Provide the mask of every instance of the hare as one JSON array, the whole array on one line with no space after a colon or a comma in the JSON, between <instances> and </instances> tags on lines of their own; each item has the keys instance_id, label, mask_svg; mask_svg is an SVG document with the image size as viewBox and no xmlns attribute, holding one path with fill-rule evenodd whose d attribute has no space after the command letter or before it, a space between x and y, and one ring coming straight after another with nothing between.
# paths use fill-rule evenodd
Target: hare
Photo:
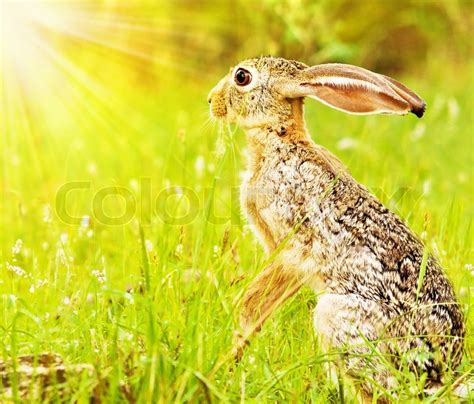
<instances>
[{"instance_id":1,"label":"hare","mask_svg":"<svg viewBox=\"0 0 474 404\"><path fill-rule=\"evenodd\" d=\"M314 327L325 351L335 348L346 353L338 362L359 385L362 393L370 397L375 383L388 390L397 386L388 362L396 369L403 364L415 373L427 373L426 389L442 385L447 368L455 368L461 360L465 330L462 310L456 299L451 285L439 264L405 223L351 176L341 162L327 150L313 142L306 129L303 114L303 97L314 98L331 107L352 114L391 114L404 115L410 112L422 118L426 104L414 92L393 79L355 66L342 64L325 64L309 67L302 63L274 57L260 57L241 62L226 75L208 95L212 116L240 126L245 130L249 149L248 174L241 187L241 202L244 212L267 253L276 257L250 285L243 299L236 355L240 355L248 339L277 308L304 285L309 285L319 296L314 312Z\"/></svg>"}]
</instances>

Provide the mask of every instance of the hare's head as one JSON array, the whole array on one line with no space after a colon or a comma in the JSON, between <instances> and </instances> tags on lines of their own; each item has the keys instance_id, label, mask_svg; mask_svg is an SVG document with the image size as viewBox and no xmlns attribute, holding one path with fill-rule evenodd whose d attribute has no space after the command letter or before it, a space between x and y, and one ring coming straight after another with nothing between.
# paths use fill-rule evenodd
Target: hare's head
<instances>
[{"instance_id":1,"label":"hare's head","mask_svg":"<svg viewBox=\"0 0 474 404\"><path fill-rule=\"evenodd\" d=\"M309 67L300 62L271 57L261 57L244 61L230 69L229 73L210 91L208 98L211 109L211 113L214 117L237 123L245 128L284 124L291 116L292 100L308 96L336 109L353 114L373 114L382 113L403 115L411 112L421 118L426 107L424 101L402 84L388 77L355 66L342 64L325 64Z\"/></svg>"}]
</instances>

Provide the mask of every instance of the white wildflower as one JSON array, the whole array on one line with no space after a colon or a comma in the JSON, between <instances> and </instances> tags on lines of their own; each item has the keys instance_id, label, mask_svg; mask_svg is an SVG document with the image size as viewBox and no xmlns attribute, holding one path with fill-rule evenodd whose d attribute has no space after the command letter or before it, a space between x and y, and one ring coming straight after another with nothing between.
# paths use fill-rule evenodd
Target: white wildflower
<instances>
[{"instance_id":1,"label":"white wildflower","mask_svg":"<svg viewBox=\"0 0 474 404\"><path fill-rule=\"evenodd\" d=\"M68 259L66 254L63 248L58 248L56 252L56 263L59 264L59 263L66 266L68 265Z\"/></svg>"},{"instance_id":2,"label":"white wildflower","mask_svg":"<svg viewBox=\"0 0 474 404\"><path fill-rule=\"evenodd\" d=\"M31 250L27 248L24 247L22 250L22 255L25 257L29 257L31 253Z\"/></svg>"},{"instance_id":3,"label":"white wildflower","mask_svg":"<svg viewBox=\"0 0 474 404\"><path fill-rule=\"evenodd\" d=\"M432 183L431 179L428 179L424 181L422 186L423 188L423 194L426 195L430 192Z\"/></svg>"},{"instance_id":4,"label":"white wildflower","mask_svg":"<svg viewBox=\"0 0 474 404\"><path fill-rule=\"evenodd\" d=\"M213 256L216 257L219 255L220 247L216 245L214 245L213 248Z\"/></svg>"},{"instance_id":5,"label":"white wildflower","mask_svg":"<svg viewBox=\"0 0 474 404\"><path fill-rule=\"evenodd\" d=\"M153 244L151 241L152 240L146 239L145 241L145 245L147 252L151 253L153 250L154 249Z\"/></svg>"},{"instance_id":6,"label":"white wildflower","mask_svg":"<svg viewBox=\"0 0 474 404\"><path fill-rule=\"evenodd\" d=\"M71 299L67 296L63 298L63 304L67 306L68 305L70 305L71 301Z\"/></svg>"},{"instance_id":7,"label":"white wildflower","mask_svg":"<svg viewBox=\"0 0 474 404\"><path fill-rule=\"evenodd\" d=\"M121 340L132 341L134 336L133 335L131 332L125 331L124 330L120 328L119 330L119 334L118 336L119 340Z\"/></svg>"},{"instance_id":8,"label":"white wildflower","mask_svg":"<svg viewBox=\"0 0 474 404\"><path fill-rule=\"evenodd\" d=\"M92 238L92 237L94 233L92 229L89 229L86 233L86 234L88 238Z\"/></svg>"},{"instance_id":9,"label":"white wildflower","mask_svg":"<svg viewBox=\"0 0 474 404\"><path fill-rule=\"evenodd\" d=\"M21 239L17 239L13 247L12 248L12 255L14 256L20 254L22 249L23 243Z\"/></svg>"},{"instance_id":10,"label":"white wildflower","mask_svg":"<svg viewBox=\"0 0 474 404\"><path fill-rule=\"evenodd\" d=\"M37 281L30 286L29 291L30 293L34 293L36 290L40 289L40 288L48 283L47 279L38 279Z\"/></svg>"},{"instance_id":11,"label":"white wildflower","mask_svg":"<svg viewBox=\"0 0 474 404\"><path fill-rule=\"evenodd\" d=\"M90 224L90 216L88 215L84 215L81 219L80 227L81 226L83 228L88 228Z\"/></svg>"},{"instance_id":12,"label":"white wildflower","mask_svg":"<svg viewBox=\"0 0 474 404\"><path fill-rule=\"evenodd\" d=\"M67 244L68 240L68 238L69 238L67 233L62 233L60 236L60 240L61 244Z\"/></svg>"},{"instance_id":13,"label":"white wildflower","mask_svg":"<svg viewBox=\"0 0 474 404\"><path fill-rule=\"evenodd\" d=\"M134 304L134 298L132 294L128 292L127 291L124 295L126 300L127 300L129 304Z\"/></svg>"},{"instance_id":14,"label":"white wildflower","mask_svg":"<svg viewBox=\"0 0 474 404\"><path fill-rule=\"evenodd\" d=\"M190 268L183 271L182 270L181 278L184 283L196 282L200 280L201 278L201 274L199 270L194 268Z\"/></svg>"},{"instance_id":15,"label":"white wildflower","mask_svg":"<svg viewBox=\"0 0 474 404\"><path fill-rule=\"evenodd\" d=\"M43 222L47 223L51 223L52 219L51 205L49 204L45 204L43 207Z\"/></svg>"},{"instance_id":16,"label":"white wildflower","mask_svg":"<svg viewBox=\"0 0 474 404\"><path fill-rule=\"evenodd\" d=\"M432 243L432 247L434 252L436 256L446 256L446 254L447 254L445 250L439 248L436 242L433 239Z\"/></svg>"},{"instance_id":17,"label":"white wildflower","mask_svg":"<svg viewBox=\"0 0 474 404\"><path fill-rule=\"evenodd\" d=\"M95 269L91 271L91 273L97 280L100 284L104 284L106 281L107 280L105 270L102 271Z\"/></svg>"},{"instance_id":18,"label":"white wildflower","mask_svg":"<svg viewBox=\"0 0 474 404\"><path fill-rule=\"evenodd\" d=\"M12 272L21 277L23 277L27 276L27 275L26 271L22 268L16 265L13 265L8 262L6 262L6 266L9 271Z\"/></svg>"},{"instance_id":19,"label":"white wildflower","mask_svg":"<svg viewBox=\"0 0 474 404\"><path fill-rule=\"evenodd\" d=\"M183 250L183 246L181 243L177 245L176 248L175 252L178 254L182 254Z\"/></svg>"}]
</instances>

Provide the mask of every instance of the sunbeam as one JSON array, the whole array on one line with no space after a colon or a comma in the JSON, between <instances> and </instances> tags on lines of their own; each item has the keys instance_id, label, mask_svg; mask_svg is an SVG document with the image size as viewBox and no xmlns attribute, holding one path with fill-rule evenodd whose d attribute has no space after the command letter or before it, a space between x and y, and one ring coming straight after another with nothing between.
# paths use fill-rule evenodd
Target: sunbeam
<instances>
[{"instance_id":1,"label":"sunbeam","mask_svg":"<svg viewBox=\"0 0 474 404\"><path fill-rule=\"evenodd\" d=\"M134 3L122 3L120 7L101 2L82 2L70 1L56 2L40 1L2 1L2 30L1 34L2 58L0 73L9 90L3 92L4 104L9 104L9 108L20 109L19 99L23 97L22 103L29 106L42 119L44 128L51 134L59 132L53 128L58 120L64 121L68 115L82 126L80 112L84 107L92 113L98 109L90 103L101 104L107 113L94 114L93 119L101 121L111 127L122 121L129 107L121 96L127 85L122 78L127 77L133 82L139 74L141 83L164 80L168 72L181 72L191 78L201 79L204 72L195 66L197 60L212 51L212 42L207 41L208 34L199 28L201 23L192 19L172 19L166 9L144 7ZM5 122L4 130L18 135L19 131L14 130ZM14 89L14 82L21 89L21 93Z\"/></svg>"}]
</instances>

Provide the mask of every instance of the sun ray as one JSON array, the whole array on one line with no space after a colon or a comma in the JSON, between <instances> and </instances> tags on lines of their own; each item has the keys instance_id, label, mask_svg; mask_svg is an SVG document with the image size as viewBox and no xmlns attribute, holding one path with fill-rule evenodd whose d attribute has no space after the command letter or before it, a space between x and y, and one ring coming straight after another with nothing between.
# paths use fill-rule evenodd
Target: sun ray
<instances>
[{"instance_id":1,"label":"sun ray","mask_svg":"<svg viewBox=\"0 0 474 404\"><path fill-rule=\"evenodd\" d=\"M146 64L156 64L191 73L193 69L189 67L189 58L182 58L187 54L194 57L197 52L204 53L209 50L199 45L199 41L194 41L194 47L181 47L179 50L176 46L168 45L170 38L189 37L196 39L194 34L185 33L173 28L172 21L168 24L170 28L163 27L159 28L151 27L154 20L139 19L139 24L129 22L130 18L123 18L118 14L99 7L80 7L74 3L68 8L62 3L57 4L36 1L31 9L24 4L9 2L6 8L8 15L2 42L6 45L6 59L12 61L16 66L29 65L33 59L39 60L32 51L24 51L24 46L33 37L37 37L44 41L60 36L61 42L67 38L71 38L88 43L90 48L95 49L89 45L94 45L123 54L131 58L140 60ZM158 53L152 54L148 49L156 46L159 42ZM133 37L131 45L126 44ZM145 35L136 35L137 31Z\"/></svg>"},{"instance_id":2,"label":"sun ray","mask_svg":"<svg viewBox=\"0 0 474 404\"><path fill-rule=\"evenodd\" d=\"M134 132L138 138L143 128L137 127L129 117L132 112L127 98L121 96L132 84L114 77L126 77L130 80L150 80L150 89L159 98L160 86L170 77L185 77L189 80L199 81L209 72L200 68L197 55L205 55L213 51L212 42L208 43L208 32L200 28L203 23L191 18L177 18L167 11L150 13L149 9L130 4L120 7L112 7L100 2L18 2L10 1L2 5L2 22L7 21L2 30L2 61L0 74L1 80L8 83L2 96L9 109L2 106L4 121L2 129L6 134L12 150L20 148L20 144L27 146L33 162L45 147L58 149L74 128L79 127L82 133L100 130L102 139L124 151L129 148L128 137ZM211 123L207 120L200 131L206 130ZM77 140L69 143L68 150L81 141ZM105 71L113 71L115 75L103 76ZM97 63L105 64L101 69L97 69ZM35 140L39 135L43 140L39 143ZM36 173L40 176L42 171L39 166ZM116 136L125 132L129 136ZM60 164L59 160L48 164ZM22 122L24 126L18 127L18 122Z\"/></svg>"}]
</instances>

